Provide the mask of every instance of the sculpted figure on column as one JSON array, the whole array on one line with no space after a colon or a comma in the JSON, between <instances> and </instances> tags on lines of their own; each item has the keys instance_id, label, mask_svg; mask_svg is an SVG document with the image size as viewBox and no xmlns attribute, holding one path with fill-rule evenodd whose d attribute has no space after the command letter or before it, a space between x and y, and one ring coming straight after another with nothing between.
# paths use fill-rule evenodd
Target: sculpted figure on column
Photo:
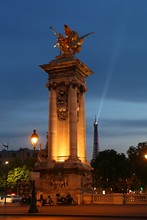
<instances>
[{"instance_id":1,"label":"sculpted figure on column","mask_svg":"<svg viewBox=\"0 0 147 220\"><path fill-rule=\"evenodd\" d=\"M69 55L73 55L80 52L82 48L81 46L83 42L85 37L89 36L90 34L94 34L94 32L91 32L80 37L76 31L71 30L71 28L65 24L64 26L65 38L62 34L58 34L51 26L50 28L57 37L57 41L54 45L54 47L58 46L60 50L60 54L63 55L67 54Z\"/></svg>"}]
</instances>

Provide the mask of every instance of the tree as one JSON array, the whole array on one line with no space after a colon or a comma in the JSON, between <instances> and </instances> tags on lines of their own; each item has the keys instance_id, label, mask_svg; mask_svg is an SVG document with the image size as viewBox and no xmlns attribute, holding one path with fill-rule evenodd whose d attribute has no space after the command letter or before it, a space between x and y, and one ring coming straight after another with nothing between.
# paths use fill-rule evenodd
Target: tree
<instances>
[{"instance_id":1,"label":"tree","mask_svg":"<svg viewBox=\"0 0 147 220\"><path fill-rule=\"evenodd\" d=\"M93 186L100 189L105 189L110 192L123 192L127 190L127 179L129 176L130 172L128 160L124 154L120 154L115 151L116 150L110 149L112 150L107 150L99 152L98 156L97 156L96 160L91 162L91 166L94 168L93 173Z\"/></svg>"},{"instance_id":2,"label":"tree","mask_svg":"<svg viewBox=\"0 0 147 220\"><path fill-rule=\"evenodd\" d=\"M11 190L15 191L16 193L20 195L20 194L24 194L29 192L28 191L30 188L30 172L28 168L24 165L25 166L14 168L14 169L9 171L8 173L8 177L7 181L8 183L8 187L12 189Z\"/></svg>"},{"instance_id":3,"label":"tree","mask_svg":"<svg viewBox=\"0 0 147 220\"><path fill-rule=\"evenodd\" d=\"M7 192L9 193L13 192L12 191L17 193L22 194L30 192L30 183L29 174L32 169L33 166L34 168L34 162L35 164L34 158L30 158L25 160L22 160L18 158L13 159L15 160L10 160L8 165L2 164L0 164L0 193L3 194L5 193L6 185L7 183Z\"/></svg>"},{"instance_id":4,"label":"tree","mask_svg":"<svg viewBox=\"0 0 147 220\"><path fill-rule=\"evenodd\" d=\"M136 190L140 190L140 187L143 186L145 187L147 184L147 158L146 160L145 156L147 153L147 143L145 142L141 143L139 143L138 146L134 147L134 146L129 147L129 150L127 152L129 161L131 166L132 174L135 175L138 180L139 184L140 185L136 185Z\"/></svg>"},{"instance_id":5,"label":"tree","mask_svg":"<svg viewBox=\"0 0 147 220\"><path fill-rule=\"evenodd\" d=\"M2 195L5 193L7 186L7 178L8 172L10 168L10 165L9 164L5 165L7 164L1 164L0 167L0 191Z\"/></svg>"}]
</instances>

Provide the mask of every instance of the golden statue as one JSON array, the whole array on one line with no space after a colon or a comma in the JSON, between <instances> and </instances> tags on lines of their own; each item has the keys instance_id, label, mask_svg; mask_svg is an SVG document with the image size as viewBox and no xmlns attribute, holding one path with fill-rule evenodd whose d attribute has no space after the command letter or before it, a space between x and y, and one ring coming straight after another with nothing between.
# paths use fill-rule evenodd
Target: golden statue
<instances>
[{"instance_id":1,"label":"golden statue","mask_svg":"<svg viewBox=\"0 0 147 220\"><path fill-rule=\"evenodd\" d=\"M87 34L80 37L79 36L77 32L72 30L71 29L70 27L65 24L64 27L64 31L66 36L64 38L62 34L58 34L51 26L50 28L57 37L58 42L54 44L54 47L58 46L60 50L60 54L64 55L67 54L65 55L69 54L67 55L73 55L80 52L82 48L81 45L83 42L85 37L86 37L91 34L94 34L94 32L91 32Z\"/></svg>"}]
</instances>

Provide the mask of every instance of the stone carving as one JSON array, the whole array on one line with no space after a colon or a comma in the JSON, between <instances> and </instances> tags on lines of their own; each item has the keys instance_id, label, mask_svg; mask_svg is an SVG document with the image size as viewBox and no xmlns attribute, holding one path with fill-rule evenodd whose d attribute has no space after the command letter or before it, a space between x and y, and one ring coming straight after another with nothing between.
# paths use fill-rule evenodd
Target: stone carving
<instances>
[{"instance_id":1,"label":"stone carving","mask_svg":"<svg viewBox=\"0 0 147 220\"><path fill-rule=\"evenodd\" d=\"M48 154L48 134L47 132L46 138L46 142L45 149L41 149L41 147L37 156L37 160L40 162L47 162Z\"/></svg>"},{"instance_id":2,"label":"stone carving","mask_svg":"<svg viewBox=\"0 0 147 220\"><path fill-rule=\"evenodd\" d=\"M41 149L39 153L38 154L38 161L41 162L46 162L48 157L47 151Z\"/></svg>"},{"instance_id":3,"label":"stone carving","mask_svg":"<svg viewBox=\"0 0 147 220\"><path fill-rule=\"evenodd\" d=\"M69 179L68 176L65 176L61 173L63 172L59 172L55 174L54 173L51 177L50 175L50 183L49 183L52 188L55 189L59 189L57 190L67 187L69 183Z\"/></svg>"},{"instance_id":4,"label":"stone carving","mask_svg":"<svg viewBox=\"0 0 147 220\"><path fill-rule=\"evenodd\" d=\"M66 120L68 116L68 96L66 90L67 89L63 86L62 86L58 88L57 93L57 114L59 119L62 120Z\"/></svg>"},{"instance_id":5,"label":"stone carving","mask_svg":"<svg viewBox=\"0 0 147 220\"><path fill-rule=\"evenodd\" d=\"M91 189L92 187L92 178L91 173L87 172L85 172L82 177L81 186L86 189Z\"/></svg>"},{"instance_id":6,"label":"stone carving","mask_svg":"<svg viewBox=\"0 0 147 220\"><path fill-rule=\"evenodd\" d=\"M54 45L54 47L58 46L60 50L60 54L65 55L73 55L80 52L82 48L81 46L83 42L85 37L89 36L89 35L94 33L95 32L91 32L80 37L79 36L77 32L72 30L71 29L70 27L65 24L64 27L65 36L64 38L62 34L58 34L51 26L50 28L57 37L57 41Z\"/></svg>"}]
</instances>

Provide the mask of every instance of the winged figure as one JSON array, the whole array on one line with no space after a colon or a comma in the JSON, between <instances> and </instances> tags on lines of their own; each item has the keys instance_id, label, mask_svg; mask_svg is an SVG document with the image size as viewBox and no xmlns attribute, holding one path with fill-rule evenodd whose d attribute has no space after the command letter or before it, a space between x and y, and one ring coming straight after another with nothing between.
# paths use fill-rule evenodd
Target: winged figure
<instances>
[{"instance_id":1,"label":"winged figure","mask_svg":"<svg viewBox=\"0 0 147 220\"><path fill-rule=\"evenodd\" d=\"M51 26L50 28L57 37L57 41L54 45L54 47L58 46L60 50L60 54L66 54L73 55L80 52L82 48L82 46L81 46L83 42L85 37L89 36L90 34L94 34L94 32L91 32L80 37L78 33L75 31L71 30L71 28L65 24L64 27L65 38L62 34L58 34Z\"/></svg>"}]
</instances>

